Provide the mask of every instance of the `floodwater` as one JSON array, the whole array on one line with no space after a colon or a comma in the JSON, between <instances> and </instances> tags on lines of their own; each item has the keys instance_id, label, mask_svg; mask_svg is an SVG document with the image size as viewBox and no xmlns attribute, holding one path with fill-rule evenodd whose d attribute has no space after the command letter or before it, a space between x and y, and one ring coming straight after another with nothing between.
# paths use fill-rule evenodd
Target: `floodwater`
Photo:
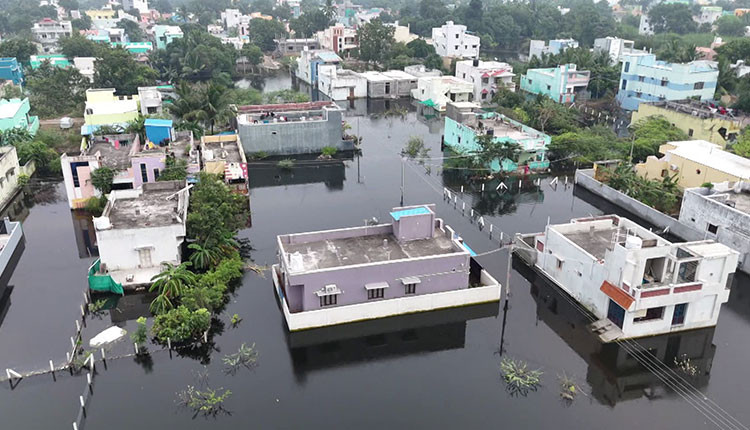
<instances>
[{"instance_id":1,"label":"floodwater","mask_svg":"<svg viewBox=\"0 0 750 430\"><path fill-rule=\"evenodd\" d=\"M749 422L750 375L745 371L750 348L750 279L737 275L729 303L723 307L717 328L638 340L641 345L671 367L675 357L687 353L698 372L685 379L717 404L707 411L704 403L689 403L616 345L600 345L585 331L585 317L559 292L514 260L510 272L508 310L497 304L423 314L288 335L269 278L247 273L219 319L208 347L180 355L153 348L150 360L120 359L97 365L92 397L87 405L85 428L117 430L137 427L194 429L277 428L542 428L675 429L715 427L699 408L714 419L730 415L746 426ZM256 166L251 173L252 226L239 234L252 242L254 262L268 266L276 261L275 238L278 234L361 225L374 217L385 222L390 208L403 204L436 203L438 215L459 232L472 249L481 254L497 249L498 233L542 231L547 222L564 222L574 217L618 212L593 196L575 189L562 173L555 185L552 176L507 179L508 192L496 192L497 181L481 192L473 190L465 172L441 169L441 122L422 118L407 101L410 111L404 119L364 114L391 109L382 103L356 103L346 119L363 139L362 155L343 162L283 171L271 164ZM77 302L89 258L79 259L95 248L85 237L86 228L75 228L64 202L33 205L26 219L27 245L16 274L14 298L1 329L0 352L12 347L39 353L66 348L66 336L56 345L60 332L73 333L68 301ZM76 416L78 398L85 388L85 377L60 376L57 382L47 375L22 380L15 389L0 384L1 428L69 428ZM176 393L192 384L232 390L225 404L228 413L212 417L196 416L176 403ZM510 395L500 377L499 361L505 356L523 360L543 371L541 387L524 395ZM254 344L260 356L256 367L227 375L221 359L243 344ZM403 163L403 197L401 191L402 164L399 153L409 136L421 136L436 159L423 165ZM442 187L458 188L465 186L463 199L495 227L493 240L461 211L461 205L443 200ZM487 270L506 286L508 254L503 250L477 257ZM135 311L121 315L112 311L94 325L116 322L132 330L139 303L124 306ZM581 391L572 403L561 401L558 376L563 374L577 382ZM235 312L244 319L236 328L228 322ZM73 293L55 295L38 285ZM0 368L6 360L18 355L0 355ZM725 423L719 428L742 428Z\"/></svg>"}]
</instances>

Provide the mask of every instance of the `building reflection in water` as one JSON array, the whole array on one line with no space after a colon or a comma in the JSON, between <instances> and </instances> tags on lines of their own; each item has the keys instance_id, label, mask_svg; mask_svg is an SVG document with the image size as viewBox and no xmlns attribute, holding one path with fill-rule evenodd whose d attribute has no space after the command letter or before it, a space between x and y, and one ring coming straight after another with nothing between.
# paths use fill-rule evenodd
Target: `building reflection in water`
<instances>
[{"instance_id":1,"label":"building reflection in water","mask_svg":"<svg viewBox=\"0 0 750 430\"><path fill-rule=\"evenodd\" d=\"M318 160L308 157L295 156L296 163L292 169L284 169L277 166L278 160L270 158L248 163L249 184L251 189L269 187L321 183L325 184L328 190L342 190L346 179L346 170L345 161L353 160L353 154L337 154L337 157L346 157L341 159L331 160Z\"/></svg>"},{"instance_id":2,"label":"building reflection in water","mask_svg":"<svg viewBox=\"0 0 750 430\"><path fill-rule=\"evenodd\" d=\"M466 322L470 320L498 316L498 303L485 304L420 313L309 330L287 333L287 341L296 378L303 382L309 372L328 368L344 366L361 362L396 357L418 353L460 349L465 346Z\"/></svg>"},{"instance_id":3,"label":"building reflection in water","mask_svg":"<svg viewBox=\"0 0 750 430\"><path fill-rule=\"evenodd\" d=\"M88 258L95 257L99 255L98 247L92 215L86 212L78 211L70 211L71 215L79 258Z\"/></svg>"},{"instance_id":4,"label":"building reflection in water","mask_svg":"<svg viewBox=\"0 0 750 430\"><path fill-rule=\"evenodd\" d=\"M629 345L615 342L603 344L586 328L590 321L572 304L574 300L514 257L513 267L531 283L530 293L537 304L537 318L548 326L582 358L588 363L586 382L590 385L592 396L601 403L612 406L619 402L643 397L654 399L677 395L664 385L660 379L631 355ZM713 340L715 327L635 339L638 349L650 351L649 358L657 360L699 389L708 385L712 363L716 350ZM689 375L678 368L676 361L686 359L694 366L695 375Z\"/></svg>"},{"instance_id":5,"label":"building reflection in water","mask_svg":"<svg viewBox=\"0 0 750 430\"><path fill-rule=\"evenodd\" d=\"M513 176L502 178L497 178L487 182L479 182L475 183L470 179L476 172L472 170L463 169L460 160L448 158L443 161L442 181L444 186L453 190L459 190L463 185L465 193L461 198L477 212L482 215L499 215L515 213L520 205L542 203L544 199L544 191L536 183L538 175ZM443 157L453 157L456 155L449 151L444 151ZM481 183L485 183L485 192L481 193ZM506 187L499 187L502 182Z\"/></svg>"},{"instance_id":6,"label":"building reflection in water","mask_svg":"<svg viewBox=\"0 0 750 430\"><path fill-rule=\"evenodd\" d=\"M0 279L0 328L11 305L11 295L15 285L10 285L9 282L18 264L25 249L26 243L25 238L22 237L10 258Z\"/></svg>"}]
</instances>

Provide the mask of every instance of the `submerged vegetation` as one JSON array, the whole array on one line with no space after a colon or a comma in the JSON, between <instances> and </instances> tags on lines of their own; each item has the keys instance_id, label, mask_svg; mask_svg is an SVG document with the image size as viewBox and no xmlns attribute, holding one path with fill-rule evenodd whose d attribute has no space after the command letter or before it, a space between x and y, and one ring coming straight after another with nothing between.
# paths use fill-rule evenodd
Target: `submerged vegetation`
<instances>
[{"instance_id":1,"label":"submerged vegetation","mask_svg":"<svg viewBox=\"0 0 750 430\"><path fill-rule=\"evenodd\" d=\"M258 354L255 348L255 343L249 346L243 343L236 353L228 354L223 357L222 361L225 366L225 372L229 374L234 374L242 367L249 369L255 366L258 358Z\"/></svg>"},{"instance_id":2,"label":"submerged vegetation","mask_svg":"<svg viewBox=\"0 0 750 430\"><path fill-rule=\"evenodd\" d=\"M500 365L501 369L501 374L506 385L507 391L512 395L518 395L525 396L531 391L536 391L541 384L542 371L538 369L534 370L529 369L526 362L505 357L502 360Z\"/></svg>"}]
</instances>

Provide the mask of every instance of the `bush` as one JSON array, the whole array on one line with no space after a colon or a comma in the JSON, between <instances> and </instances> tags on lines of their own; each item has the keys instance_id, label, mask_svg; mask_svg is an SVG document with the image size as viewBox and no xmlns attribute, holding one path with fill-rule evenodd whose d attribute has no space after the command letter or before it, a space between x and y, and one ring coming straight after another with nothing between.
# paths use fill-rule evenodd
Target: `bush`
<instances>
[{"instance_id":1,"label":"bush","mask_svg":"<svg viewBox=\"0 0 750 430\"><path fill-rule=\"evenodd\" d=\"M27 185L30 180L30 178L28 175L24 174L20 174L18 177L18 185L21 187L23 187Z\"/></svg>"},{"instance_id":2,"label":"bush","mask_svg":"<svg viewBox=\"0 0 750 430\"><path fill-rule=\"evenodd\" d=\"M85 206L85 210L95 216L100 217L107 203L107 199L104 195L99 197L92 197L88 199Z\"/></svg>"},{"instance_id":3,"label":"bush","mask_svg":"<svg viewBox=\"0 0 750 430\"><path fill-rule=\"evenodd\" d=\"M135 344L142 345L146 342L147 338L147 334L148 332L146 324L146 317L140 317L136 320L137 324L137 328L131 335L131 339Z\"/></svg>"},{"instance_id":4,"label":"bush","mask_svg":"<svg viewBox=\"0 0 750 430\"><path fill-rule=\"evenodd\" d=\"M525 396L530 391L535 391L541 383L541 376L543 372L540 370L530 370L527 363L520 360L515 360L505 357L501 363L501 373L506 385L507 390L513 395L520 394Z\"/></svg>"},{"instance_id":5,"label":"bush","mask_svg":"<svg viewBox=\"0 0 750 430\"><path fill-rule=\"evenodd\" d=\"M290 159L286 159L279 161L277 165L281 168L286 170L290 170L293 168L294 164L294 160Z\"/></svg>"},{"instance_id":6,"label":"bush","mask_svg":"<svg viewBox=\"0 0 750 430\"><path fill-rule=\"evenodd\" d=\"M337 152L337 148L330 146L326 146L322 148L321 152L323 156L330 157L334 156Z\"/></svg>"},{"instance_id":7,"label":"bush","mask_svg":"<svg viewBox=\"0 0 750 430\"><path fill-rule=\"evenodd\" d=\"M173 342L181 342L196 338L209 329L211 318L209 311L203 308L192 311L185 306L181 305L176 308L172 309L165 313L156 316L152 328L152 332L158 341L165 343L169 339Z\"/></svg>"},{"instance_id":8,"label":"bush","mask_svg":"<svg viewBox=\"0 0 750 430\"><path fill-rule=\"evenodd\" d=\"M710 182L704 182L705 183L701 184L701 187L704 188L710 189L709 190L714 188L714 184Z\"/></svg>"}]
</instances>

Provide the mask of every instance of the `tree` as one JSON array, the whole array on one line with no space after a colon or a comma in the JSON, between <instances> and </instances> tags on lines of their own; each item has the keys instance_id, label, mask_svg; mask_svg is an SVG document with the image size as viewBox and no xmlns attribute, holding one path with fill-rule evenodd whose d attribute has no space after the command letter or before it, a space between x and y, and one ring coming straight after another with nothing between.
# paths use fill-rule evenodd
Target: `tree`
<instances>
[{"instance_id":1,"label":"tree","mask_svg":"<svg viewBox=\"0 0 750 430\"><path fill-rule=\"evenodd\" d=\"M30 94L29 99L35 113L43 117L54 117L82 111L85 101L85 92L90 86L89 80L80 74L78 70L72 67L66 68L59 68L51 66L48 62L44 62L40 67L31 71L26 77L26 88Z\"/></svg>"},{"instance_id":2,"label":"tree","mask_svg":"<svg viewBox=\"0 0 750 430\"><path fill-rule=\"evenodd\" d=\"M94 187L103 195L109 194L111 191L113 183L113 180L116 174L116 170L107 166L101 166L91 172L91 182Z\"/></svg>"},{"instance_id":3,"label":"tree","mask_svg":"<svg viewBox=\"0 0 750 430\"><path fill-rule=\"evenodd\" d=\"M137 134L140 142L144 143L146 142L145 123L146 118L142 115L138 115L136 118L128 122L125 132L132 134Z\"/></svg>"},{"instance_id":4,"label":"tree","mask_svg":"<svg viewBox=\"0 0 750 430\"><path fill-rule=\"evenodd\" d=\"M313 11L304 13L298 18L290 20L289 25L290 29L294 32L296 37L312 37L317 32L325 29L331 25L333 21L327 17L325 13L320 8Z\"/></svg>"},{"instance_id":5,"label":"tree","mask_svg":"<svg viewBox=\"0 0 750 430\"><path fill-rule=\"evenodd\" d=\"M740 134L737 139L737 140L731 147L732 152L743 157L750 158L750 133L746 128Z\"/></svg>"},{"instance_id":6,"label":"tree","mask_svg":"<svg viewBox=\"0 0 750 430\"><path fill-rule=\"evenodd\" d=\"M72 26L75 31L87 30L91 29L92 23L92 19L88 15L82 14L81 17L82 18L74 19L71 22Z\"/></svg>"},{"instance_id":7,"label":"tree","mask_svg":"<svg viewBox=\"0 0 750 430\"><path fill-rule=\"evenodd\" d=\"M0 99L6 99L23 98L24 94L20 86L8 84L5 84L0 91Z\"/></svg>"},{"instance_id":8,"label":"tree","mask_svg":"<svg viewBox=\"0 0 750 430\"><path fill-rule=\"evenodd\" d=\"M633 151L632 162L639 162L643 161L649 156L658 154L660 146L667 142L688 140L689 138L686 133L672 125L666 118L658 116L645 118L635 123L632 127L633 140L625 144L626 148L623 149L623 153L628 153L632 144Z\"/></svg>"},{"instance_id":9,"label":"tree","mask_svg":"<svg viewBox=\"0 0 750 430\"><path fill-rule=\"evenodd\" d=\"M20 62L26 64L30 61L30 56L37 54L37 47L34 43L27 39L21 38L10 38L12 39L3 40L0 44L0 57L15 57Z\"/></svg>"},{"instance_id":10,"label":"tree","mask_svg":"<svg viewBox=\"0 0 750 430\"><path fill-rule=\"evenodd\" d=\"M66 11L77 10L79 9L79 4L78 0L59 0L58 2L59 6L65 9Z\"/></svg>"},{"instance_id":11,"label":"tree","mask_svg":"<svg viewBox=\"0 0 750 430\"><path fill-rule=\"evenodd\" d=\"M359 59L370 63L383 64L387 62L389 58L390 48L394 43L394 33L395 29L393 27L384 25L380 20L376 18L360 27L358 31L359 45Z\"/></svg>"},{"instance_id":12,"label":"tree","mask_svg":"<svg viewBox=\"0 0 750 430\"><path fill-rule=\"evenodd\" d=\"M184 25L183 30L184 36L170 43L165 50L158 50L152 51L150 58L154 67L159 73L162 80L172 80L183 79L195 82L213 80L231 85L231 74L235 69L236 51L231 45L223 44L221 40L209 34L202 28L191 25Z\"/></svg>"},{"instance_id":13,"label":"tree","mask_svg":"<svg viewBox=\"0 0 750 430\"><path fill-rule=\"evenodd\" d=\"M212 246L207 246L197 243L188 244L188 247L192 252L189 257L190 261L195 268L202 270L214 267L221 260L221 253L218 247Z\"/></svg>"},{"instance_id":14,"label":"tree","mask_svg":"<svg viewBox=\"0 0 750 430\"><path fill-rule=\"evenodd\" d=\"M195 84L191 85L184 83L180 84L176 89L178 99L173 103L169 105L170 112L181 120L190 121L200 121L207 126L212 134L216 125L224 125L231 115L229 108L230 97L231 93L223 86L212 82L204 84Z\"/></svg>"},{"instance_id":15,"label":"tree","mask_svg":"<svg viewBox=\"0 0 750 430\"><path fill-rule=\"evenodd\" d=\"M617 137L612 130L604 126L595 126L590 128L568 132L552 137L552 142L549 148L550 158L558 160L571 159L569 160L584 163L591 163L598 161L624 157L626 155L616 150L616 144L618 141Z\"/></svg>"},{"instance_id":16,"label":"tree","mask_svg":"<svg viewBox=\"0 0 750 430\"><path fill-rule=\"evenodd\" d=\"M129 19L121 19L119 23L117 24L117 28L124 29L129 38L130 42L140 42L145 40L145 34L143 30L137 22L130 21ZM140 14L136 14L136 16L140 16Z\"/></svg>"},{"instance_id":17,"label":"tree","mask_svg":"<svg viewBox=\"0 0 750 430\"><path fill-rule=\"evenodd\" d=\"M188 262L177 265L167 262L162 262L163 271L153 277L151 280L153 282L149 289L150 292L157 291L162 300L152 302L152 312L159 313L154 310L160 308L170 310L173 306L172 301L183 293L185 289L193 286L197 280L196 275L189 271L188 267L192 264Z\"/></svg>"},{"instance_id":18,"label":"tree","mask_svg":"<svg viewBox=\"0 0 750 430\"><path fill-rule=\"evenodd\" d=\"M648 13L649 19L654 29L654 33L671 33L684 34L696 31L697 25L692 18L692 13L689 6L684 4L674 3L670 4L666 3L659 3L651 8Z\"/></svg>"},{"instance_id":19,"label":"tree","mask_svg":"<svg viewBox=\"0 0 750 430\"><path fill-rule=\"evenodd\" d=\"M249 214L246 197L231 192L224 182L214 175L204 173L200 173L198 182L191 191L190 200L190 211L187 218L187 236L203 244L211 238L231 236L241 228L245 227Z\"/></svg>"},{"instance_id":20,"label":"tree","mask_svg":"<svg viewBox=\"0 0 750 430\"><path fill-rule=\"evenodd\" d=\"M161 13L172 13L173 9L171 4L169 0L158 0L150 2L153 6L153 8L160 12Z\"/></svg>"},{"instance_id":21,"label":"tree","mask_svg":"<svg viewBox=\"0 0 750 430\"><path fill-rule=\"evenodd\" d=\"M94 77L94 86L97 88L115 88L118 94L127 95L136 94L139 86L149 86L154 84L158 74L152 68L137 62L129 52L121 47L114 48L102 49L96 57L96 67Z\"/></svg>"},{"instance_id":22,"label":"tree","mask_svg":"<svg viewBox=\"0 0 750 430\"><path fill-rule=\"evenodd\" d=\"M406 46L411 52L413 57L420 58L425 58L432 54L435 54L435 50L434 46L427 44L425 40L421 39L415 39L406 44Z\"/></svg>"},{"instance_id":23,"label":"tree","mask_svg":"<svg viewBox=\"0 0 750 430\"><path fill-rule=\"evenodd\" d=\"M744 36L745 32L745 24L742 19L734 15L726 15L718 18L715 23L717 27L717 33L723 36L735 36L740 37Z\"/></svg>"},{"instance_id":24,"label":"tree","mask_svg":"<svg viewBox=\"0 0 750 430\"><path fill-rule=\"evenodd\" d=\"M275 39L286 37L286 31L284 25L280 22L276 20L267 20L256 18L250 21L248 32L248 36L251 42L252 43L257 46L264 52L271 52L275 50L276 44Z\"/></svg>"},{"instance_id":25,"label":"tree","mask_svg":"<svg viewBox=\"0 0 750 430\"><path fill-rule=\"evenodd\" d=\"M62 38L59 42L61 51L67 58L71 59L77 57L97 57L102 49L106 49L106 47L100 43L88 39L82 35L75 32L72 36Z\"/></svg>"}]
</instances>

